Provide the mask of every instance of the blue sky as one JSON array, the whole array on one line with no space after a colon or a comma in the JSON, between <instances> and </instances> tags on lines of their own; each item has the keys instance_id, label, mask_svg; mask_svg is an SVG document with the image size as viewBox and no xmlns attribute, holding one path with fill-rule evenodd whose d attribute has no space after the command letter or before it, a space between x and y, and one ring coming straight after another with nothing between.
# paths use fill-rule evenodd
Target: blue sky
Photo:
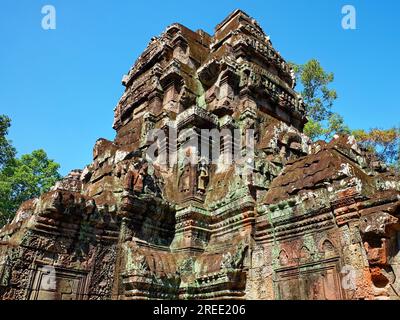
<instances>
[{"instance_id":1,"label":"blue sky","mask_svg":"<svg viewBox=\"0 0 400 320\"><path fill-rule=\"evenodd\" d=\"M98 138L114 139L114 132L112 128L113 109L123 92L121 79L144 49L152 36L159 35L170 23L179 22L194 30L201 29L213 34L214 26L221 21L234 9L240 8L256 19L271 38L273 45L287 60L302 63L312 58L318 59L326 70L334 72L335 80L333 85L339 96L335 108L352 128L388 127L400 124L400 112L398 99L400 67L399 51L400 1L353 0L341 1L331 0L327 1L311 0L207 1L136 1L120 0L110 1L88 0L1 0L0 9L0 114L4 113L12 118L12 127L9 135L20 154L27 153L39 148L45 149L49 156L61 164L61 173L66 174L70 169L81 168L91 162L93 145ZM357 30L344 30L341 26L341 7L349 3L357 9ZM47 4L54 5L57 13L57 29L45 31L41 27L42 14L40 9Z\"/></svg>"}]
</instances>

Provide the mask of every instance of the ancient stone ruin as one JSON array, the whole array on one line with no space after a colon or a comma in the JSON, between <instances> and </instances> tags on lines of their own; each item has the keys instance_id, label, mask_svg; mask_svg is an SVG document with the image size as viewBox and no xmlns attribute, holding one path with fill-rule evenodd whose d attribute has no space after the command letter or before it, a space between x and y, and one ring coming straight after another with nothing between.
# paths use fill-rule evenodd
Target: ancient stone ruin
<instances>
[{"instance_id":1,"label":"ancient stone ruin","mask_svg":"<svg viewBox=\"0 0 400 320\"><path fill-rule=\"evenodd\" d=\"M400 257L399 250L400 180L372 155L361 149L351 136L337 136L329 143L321 142L313 143L302 132L306 120L304 103L296 92L293 72L255 20L237 9L217 26L213 37L202 30L192 31L179 24L170 25L161 36L154 38L121 82L127 88L115 109L114 127L116 134L114 141L99 139L94 146L92 163L83 170L74 170L47 193L22 205L13 221L0 230L0 299L291 299L397 299L400 293ZM184 132L198 132L202 129L253 130L255 141L252 170L245 170L246 161L225 165L202 158L197 164L187 161L187 157L195 155L201 150L186 145ZM174 143L178 154L176 163L162 166L145 158L146 150L155 143L160 146L159 153ZM168 140L163 145L147 136L151 129L160 129L167 133L173 129L177 131L177 141Z\"/></svg>"}]
</instances>

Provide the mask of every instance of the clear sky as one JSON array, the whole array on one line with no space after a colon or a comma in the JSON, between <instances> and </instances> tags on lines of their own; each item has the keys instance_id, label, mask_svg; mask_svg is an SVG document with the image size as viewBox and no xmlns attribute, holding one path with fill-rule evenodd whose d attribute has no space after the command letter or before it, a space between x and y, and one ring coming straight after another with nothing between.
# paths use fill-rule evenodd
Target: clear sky
<instances>
[{"instance_id":1,"label":"clear sky","mask_svg":"<svg viewBox=\"0 0 400 320\"><path fill-rule=\"evenodd\" d=\"M0 0L0 114L6 114L12 118L10 137L20 154L27 153L39 148L45 149L49 156L61 164L61 173L65 174L75 168L82 168L91 161L93 144L100 136L111 140L115 137L112 127L113 109L123 92L121 79L144 49L152 36L159 35L170 23L179 22L194 30L202 29L212 34L215 25L224 19L233 9L240 8L256 19L271 38L273 44L286 60L303 63L312 58L318 59L326 70L334 72L335 78L334 86L339 96L335 108L352 128L388 127L400 124L399 96L400 53L400 1L354 0L298 0L199 1L67 0ZM347 3L356 8L357 30L344 30L341 26L342 15L341 10ZM56 30L43 30L41 26L43 5L53 5L56 10Z\"/></svg>"}]
</instances>

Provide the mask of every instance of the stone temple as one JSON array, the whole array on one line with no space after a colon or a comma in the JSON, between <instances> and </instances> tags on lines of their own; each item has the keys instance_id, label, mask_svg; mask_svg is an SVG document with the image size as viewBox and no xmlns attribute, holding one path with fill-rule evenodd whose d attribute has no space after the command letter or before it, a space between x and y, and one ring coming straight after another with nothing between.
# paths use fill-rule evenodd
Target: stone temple
<instances>
[{"instance_id":1,"label":"stone temple","mask_svg":"<svg viewBox=\"0 0 400 320\"><path fill-rule=\"evenodd\" d=\"M13 221L0 230L0 299L273 299L398 299L400 292L400 221L400 179L374 156L361 149L352 136L337 136L330 142L312 142L302 131L306 122L304 102L295 90L295 79L292 69L280 55L256 21L237 9L217 26L213 36L201 30L193 31L176 23L152 40L122 81L126 89L116 107L113 126L117 133L114 141L99 139L94 146L92 163L82 170L74 170L47 193L22 204ZM196 164L186 160L201 150L186 145L184 131L200 132L201 129L253 130L255 139L252 170L243 170L244 163L221 165L204 158ZM177 141L168 140L166 144L175 144L178 153L177 162L169 166L160 166L144 156L151 144L147 133L152 129L160 129L167 133L172 127L177 131Z\"/></svg>"}]
</instances>

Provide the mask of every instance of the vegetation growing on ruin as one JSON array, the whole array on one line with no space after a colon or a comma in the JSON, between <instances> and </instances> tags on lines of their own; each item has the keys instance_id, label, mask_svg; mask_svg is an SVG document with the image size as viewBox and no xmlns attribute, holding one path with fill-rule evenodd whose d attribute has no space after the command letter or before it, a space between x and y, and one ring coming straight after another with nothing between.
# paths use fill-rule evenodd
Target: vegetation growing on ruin
<instances>
[{"instance_id":1,"label":"vegetation growing on ruin","mask_svg":"<svg viewBox=\"0 0 400 320\"><path fill-rule=\"evenodd\" d=\"M360 145L367 150L376 154L380 160L400 170L400 128L394 127L386 129L376 128L372 128L368 130L360 129L351 129L345 122L341 115L333 111L335 101L338 97L336 90L332 89L331 86L334 79L334 74L323 69L319 61L315 59L311 59L303 65L292 63L292 66L295 73L300 92L305 102L308 121L304 127L304 131L309 137L315 141L320 139L329 141L336 134L350 134L354 135Z\"/></svg>"},{"instance_id":2,"label":"vegetation growing on ruin","mask_svg":"<svg viewBox=\"0 0 400 320\"><path fill-rule=\"evenodd\" d=\"M14 216L21 203L32 198L38 197L42 193L47 192L54 183L61 178L59 171L59 164L49 158L44 150L36 150L29 154L25 154L17 158L16 149L12 146L12 142L7 137L9 128L11 124L11 119L4 115L0 115L0 226L10 221Z\"/></svg>"}]
</instances>

